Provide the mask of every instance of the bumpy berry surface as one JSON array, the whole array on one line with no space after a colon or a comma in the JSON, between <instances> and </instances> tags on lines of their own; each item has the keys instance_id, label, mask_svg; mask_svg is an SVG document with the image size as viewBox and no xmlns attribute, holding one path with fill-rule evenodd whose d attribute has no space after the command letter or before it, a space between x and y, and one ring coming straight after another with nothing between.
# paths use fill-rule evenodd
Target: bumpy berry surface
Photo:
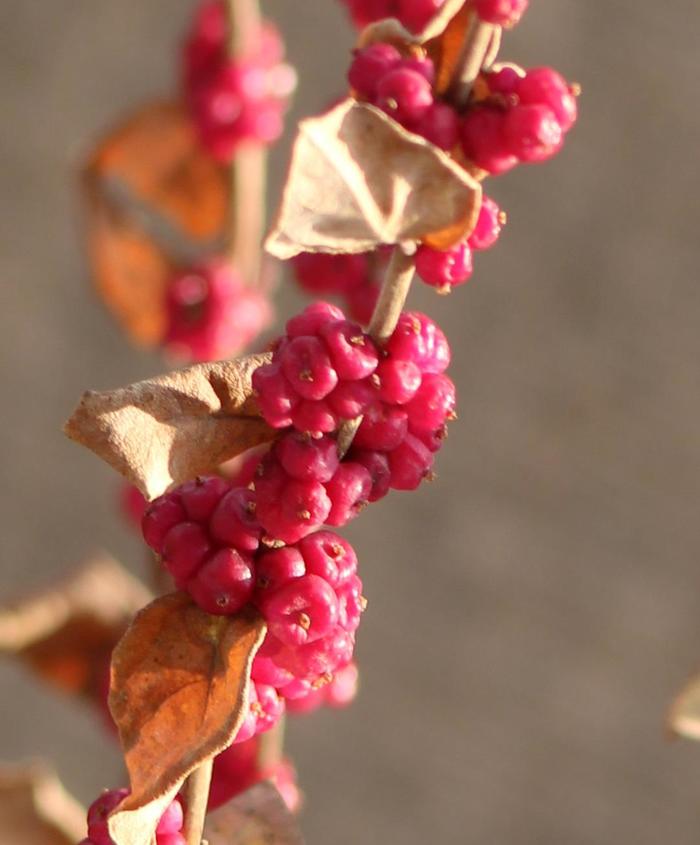
<instances>
[{"instance_id":1,"label":"bumpy berry surface","mask_svg":"<svg viewBox=\"0 0 700 845\"><path fill-rule=\"evenodd\" d=\"M529 0L475 0L475 7L478 15L484 21L502 26L511 26L517 23L527 9L529 4Z\"/></svg>"},{"instance_id":2,"label":"bumpy berry surface","mask_svg":"<svg viewBox=\"0 0 700 845\"><path fill-rule=\"evenodd\" d=\"M437 292L448 293L452 287L461 285L468 281L473 272L473 265L471 248L467 242L463 242L447 250L436 250L424 245L419 247L416 257L416 270L425 283L436 288Z\"/></svg>"},{"instance_id":3,"label":"bumpy berry surface","mask_svg":"<svg viewBox=\"0 0 700 845\"><path fill-rule=\"evenodd\" d=\"M129 794L129 789L107 790L89 807L87 816L88 836L83 842L89 845L113 845L113 841L109 835L107 824L109 816L116 808ZM177 797L166 809L157 825L155 841L157 845L185 845L185 841L182 831L184 819L183 808Z\"/></svg>"},{"instance_id":4,"label":"bumpy berry surface","mask_svg":"<svg viewBox=\"0 0 700 845\"><path fill-rule=\"evenodd\" d=\"M487 196L483 196L479 215L476 226L468 240L469 246L474 250L480 251L489 249L495 244L506 221L505 215L495 201Z\"/></svg>"}]
</instances>

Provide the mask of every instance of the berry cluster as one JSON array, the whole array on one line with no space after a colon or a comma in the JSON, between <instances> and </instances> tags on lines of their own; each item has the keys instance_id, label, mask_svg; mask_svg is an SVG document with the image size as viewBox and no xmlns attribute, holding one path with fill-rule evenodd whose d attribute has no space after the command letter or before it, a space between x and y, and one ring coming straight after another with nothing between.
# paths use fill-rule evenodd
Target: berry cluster
<instances>
[{"instance_id":1,"label":"berry cluster","mask_svg":"<svg viewBox=\"0 0 700 845\"><path fill-rule=\"evenodd\" d=\"M113 841L109 834L108 827L108 817L129 794L129 789L107 790L89 807L87 816L88 836L78 845L113 845ZM156 845L187 845L182 833L184 813L181 801L177 797L166 809L157 825L155 841Z\"/></svg>"},{"instance_id":2,"label":"berry cluster","mask_svg":"<svg viewBox=\"0 0 700 845\"><path fill-rule=\"evenodd\" d=\"M265 23L248 54L233 61L228 54L228 24L224 2L220 0L205 0L199 8L185 44L184 57L184 83L187 96L203 145L219 160L230 161L240 144L246 142L268 145L278 139L283 130L283 116L289 96L295 88L296 76L292 67L284 62L284 47L280 35L270 23Z\"/></svg>"},{"instance_id":3,"label":"berry cluster","mask_svg":"<svg viewBox=\"0 0 700 845\"><path fill-rule=\"evenodd\" d=\"M214 259L182 272L170 280L166 293L167 326L164 341L165 350L174 358L198 361L209 361L237 354L250 344L270 323L272 316L271 302L259 289L245 285L229 262L219 259Z\"/></svg>"},{"instance_id":4,"label":"berry cluster","mask_svg":"<svg viewBox=\"0 0 700 845\"><path fill-rule=\"evenodd\" d=\"M354 550L345 540L330 532L316 532L295 545L272 549L261 543L263 529L257 518L256 491L235 486L221 477L197 478L156 499L147 509L142 522L143 535L148 545L157 552L179 588L187 590L198 605L207 612L219 615L232 615L251 602L260 611L269 627L267 637L254 661L247 716L235 739L241 743L272 728L284 712L286 699L300 699L333 680L334 673L348 665L353 655L355 635L365 603Z\"/></svg>"}]
</instances>

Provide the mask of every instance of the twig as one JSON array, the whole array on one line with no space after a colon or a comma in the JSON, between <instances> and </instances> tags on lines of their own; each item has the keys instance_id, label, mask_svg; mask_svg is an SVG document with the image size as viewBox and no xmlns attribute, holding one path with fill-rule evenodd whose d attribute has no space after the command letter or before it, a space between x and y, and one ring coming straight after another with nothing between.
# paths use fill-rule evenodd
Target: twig
<instances>
[{"instance_id":1,"label":"twig","mask_svg":"<svg viewBox=\"0 0 700 845\"><path fill-rule=\"evenodd\" d=\"M201 845L204 825L209 795L213 764L213 757L199 766L188 778L185 785L185 795L186 813L184 823L184 835L187 845Z\"/></svg>"},{"instance_id":2,"label":"twig","mask_svg":"<svg viewBox=\"0 0 700 845\"><path fill-rule=\"evenodd\" d=\"M462 109L466 106L474 83L488 58L491 62L495 58L492 46L496 43L496 51L500 42L498 35L499 27L482 21L475 15L472 20L459 58L456 64L456 69L448 93L448 98L458 109Z\"/></svg>"},{"instance_id":3,"label":"twig","mask_svg":"<svg viewBox=\"0 0 700 845\"><path fill-rule=\"evenodd\" d=\"M260 736L257 755L257 766L260 771L265 772L269 771L277 766L281 761L283 757L285 730L285 716L282 716L275 727Z\"/></svg>"}]
</instances>

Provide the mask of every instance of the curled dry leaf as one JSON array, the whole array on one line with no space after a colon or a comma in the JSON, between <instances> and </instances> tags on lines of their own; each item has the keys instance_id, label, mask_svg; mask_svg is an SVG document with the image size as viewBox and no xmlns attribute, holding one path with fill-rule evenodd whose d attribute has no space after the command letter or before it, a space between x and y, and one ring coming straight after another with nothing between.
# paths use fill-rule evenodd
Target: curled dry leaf
<instances>
[{"instance_id":1,"label":"curled dry leaf","mask_svg":"<svg viewBox=\"0 0 700 845\"><path fill-rule=\"evenodd\" d=\"M250 448L271 440L275 434L261 418L253 400L251 379L253 370L270 360L269 355L252 355L229 361L198 365L112 391L85 393L78 407L63 429L68 437L92 450L150 498L160 495L171 485L214 470L223 462Z\"/></svg>"},{"instance_id":2,"label":"curled dry leaf","mask_svg":"<svg viewBox=\"0 0 700 845\"><path fill-rule=\"evenodd\" d=\"M102 299L134 340L145 345L154 345L162 339L165 326L163 299L168 278L177 264L192 263L213 250L219 242L226 223L230 185L224 169L202 149L186 108L181 103L157 102L144 106L103 139L92 153L84 170L83 186L87 209L86 219L88 250L96 286Z\"/></svg>"},{"instance_id":3,"label":"curled dry leaf","mask_svg":"<svg viewBox=\"0 0 700 845\"><path fill-rule=\"evenodd\" d=\"M26 663L44 680L66 693L86 696L92 699L102 694L111 652L134 615L152 597L148 589L108 555L102 554L87 562L60 582L26 598L0 607L0 653L17 656Z\"/></svg>"},{"instance_id":4,"label":"curled dry leaf","mask_svg":"<svg viewBox=\"0 0 700 845\"><path fill-rule=\"evenodd\" d=\"M66 792L57 777L49 767L40 763L0 766L0 841L5 845L73 845L85 835L85 809Z\"/></svg>"},{"instance_id":5,"label":"curled dry leaf","mask_svg":"<svg viewBox=\"0 0 700 845\"><path fill-rule=\"evenodd\" d=\"M249 608L234 616L212 616L199 609L186 593L176 593L158 598L139 613L114 651L109 703L113 718L118 727L130 779L131 793L110 820L110 831L116 845L149 845L160 815L188 775L204 761L223 750L231 743L247 712L249 677L252 660L265 634L265 624L257 613Z\"/></svg>"},{"instance_id":6,"label":"curled dry leaf","mask_svg":"<svg viewBox=\"0 0 700 845\"><path fill-rule=\"evenodd\" d=\"M295 142L290 170L276 224L266 243L267 251L279 258L290 258L302 251L316 252L357 253L370 251L382 244L396 244L426 239L449 246L464 238L474 227L481 200L481 186L445 153L422 138L407 131L375 107L348 99L325 114L302 122Z\"/></svg>"},{"instance_id":7,"label":"curled dry leaf","mask_svg":"<svg viewBox=\"0 0 700 845\"><path fill-rule=\"evenodd\" d=\"M673 703L668 716L668 727L673 734L689 739L700 741L700 675L696 675L685 686Z\"/></svg>"},{"instance_id":8,"label":"curled dry leaf","mask_svg":"<svg viewBox=\"0 0 700 845\"><path fill-rule=\"evenodd\" d=\"M204 836L209 845L303 845L303 840L297 820L287 807L276 788L269 782L263 782L246 791L219 809L208 815L204 831Z\"/></svg>"}]
</instances>

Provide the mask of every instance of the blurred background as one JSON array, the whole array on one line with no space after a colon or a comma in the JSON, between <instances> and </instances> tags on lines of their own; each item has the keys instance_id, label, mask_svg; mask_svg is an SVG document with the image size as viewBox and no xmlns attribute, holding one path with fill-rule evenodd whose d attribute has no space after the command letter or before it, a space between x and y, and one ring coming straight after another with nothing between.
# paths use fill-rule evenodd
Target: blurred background
<instances>
[{"instance_id":1,"label":"blurred background","mask_svg":"<svg viewBox=\"0 0 700 845\"><path fill-rule=\"evenodd\" d=\"M666 741L664 711L684 679L700 663L700 423L700 307L698 218L700 118L697 107L699 5L693 0L657 4L618 0L534 0L521 26L506 37L503 55L527 66L548 63L582 84L581 120L559 158L541 167L524 167L491 185L490 191L509 213L509 223L496 250L479 256L474 280L447 300L416 284L411 303L435 316L452 340L460 416L438 461L438 480L412 495L395 494L365 512L348 533L358 548L369 606L358 645L363 685L355 707L292 722L288 740L308 799L302 822L310 845L454 843L622 843L691 845L700 836L700 746ZM43 582L102 546L139 573L143 552L115 510L117 478L102 462L65 440L59 430L84 388L109 389L162 371L161 359L132 349L91 293L81 247L75 170L95 137L138 103L175 90L178 46L194 0L2 0L0 7L0 232L2 399L0 546L3 597ZM5 759L42 755L53 759L70 788L84 800L122 780L117 752L90 711L47 693L15 664L0 666L0 755ZM337 0L264 0L264 8L281 24L301 80L292 118L315 112L341 91L351 30ZM289 135L274 152L271 197L277 196L288 153ZM288 283L278 297L281 315L303 302Z\"/></svg>"}]
</instances>

